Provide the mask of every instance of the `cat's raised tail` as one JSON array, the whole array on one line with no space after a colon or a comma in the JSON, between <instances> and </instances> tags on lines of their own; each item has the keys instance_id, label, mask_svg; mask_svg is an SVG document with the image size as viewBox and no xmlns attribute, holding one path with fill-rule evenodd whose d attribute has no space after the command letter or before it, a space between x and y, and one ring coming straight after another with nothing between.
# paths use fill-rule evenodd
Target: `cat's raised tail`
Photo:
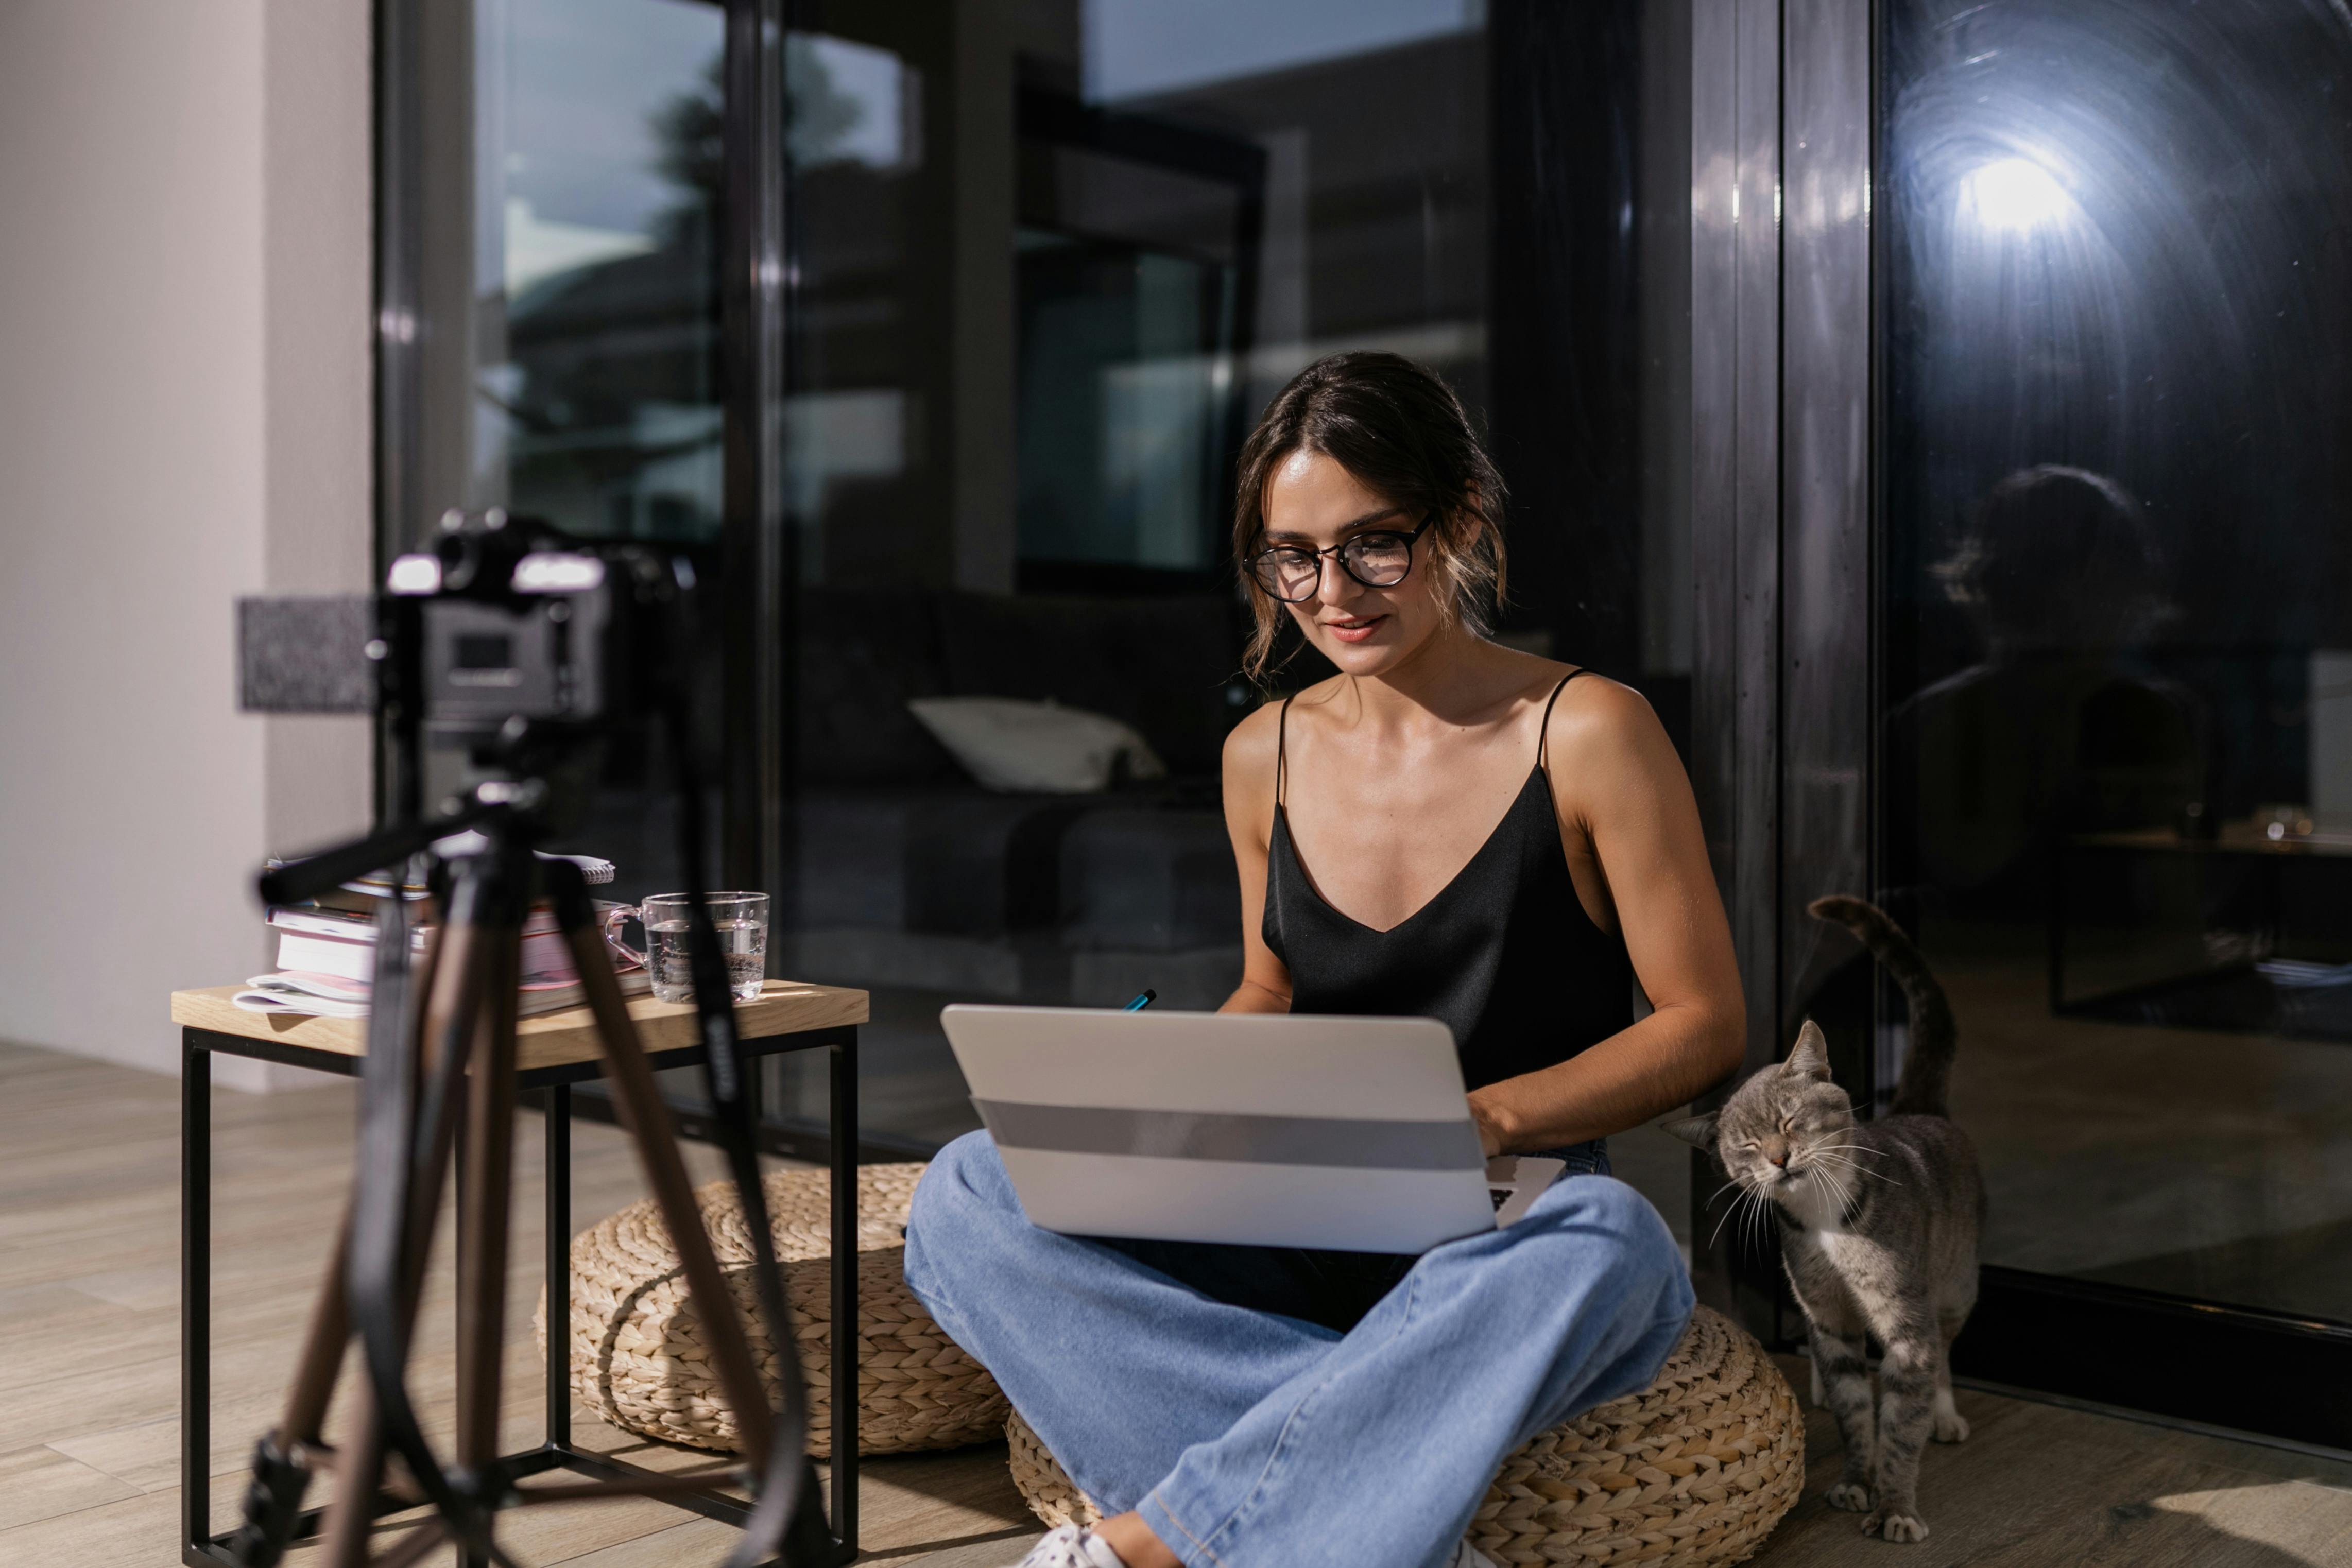
<instances>
[{"instance_id":1,"label":"cat's raised tail","mask_svg":"<svg viewBox=\"0 0 2352 1568\"><path fill-rule=\"evenodd\" d=\"M1814 917L1848 928L1905 991L1908 1006L1910 1041L1902 1074L1889 1113L1948 1116L1948 1082L1957 1044L1957 1027L1946 993L1912 941L1884 912L1866 901L1846 895L1832 895L1813 900L1807 908Z\"/></svg>"}]
</instances>

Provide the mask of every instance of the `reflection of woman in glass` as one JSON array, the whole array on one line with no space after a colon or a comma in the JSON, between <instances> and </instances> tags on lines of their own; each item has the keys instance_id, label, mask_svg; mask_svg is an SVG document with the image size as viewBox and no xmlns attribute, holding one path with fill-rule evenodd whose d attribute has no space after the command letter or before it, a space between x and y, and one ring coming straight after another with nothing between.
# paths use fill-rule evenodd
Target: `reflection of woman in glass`
<instances>
[{"instance_id":1,"label":"reflection of woman in glass","mask_svg":"<svg viewBox=\"0 0 2352 1568\"><path fill-rule=\"evenodd\" d=\"M949 1333L987 1365L1079 1485L1112 1515L1097 1531L1049 1536L1031 1563L1133 1568L1320 1562L1404 1568L1480 1561L1461 1536L1500 1458L1537 1431L1647 1384L1684 1329L1692 1292L1667 1228L1643 1197L1610 1177L1603 1139L1685 1103L1738 1066L1745 1026L1734 959L1687 781L1660 724L1631 690L1486 640L1477 621L1503 581L1499 482L1452 393L1430 373L1391 355L1353 353L1312 365L1274 402L1243 455L1235 538L1259 617L1249 662L1260 674L1285 615L1340 673L1243 722L1225 747L1225 809L1243 881L1245 978L1225 1010L1435 1016L1452 1027L1487 1152L1557 1154L1572 1170L1519 1223L1409 1257L1065 1238L1027 1224L985 1134L950 1145L916 1195L907 1275ZM1636 976L1654 1009L1635 1022L1631 998Z\"/></svg>"},{"instance_id":2,"label":"reflection of woman in glass","mask_svg":"<svg viewBox=\"0 0 2352 1568\"><path fill-rule=\"evenodd\" d=\"M2165 564L2136 501L2112 479L2080 469L2046 464L2011 474L1978 507L1954 556L1938 570L1951 598L1969 613L1984 645L1979 662L1921 691L1892 716L1889 760L1913 776L1896 784L1916 793L1923 880L1948 892L1993 894L2039 876L2049 835L2056 831L2169 825L2200 795L2203 772L2196 700L2184 689L2133 664L2132 654L2166 611Z\"/></svg>"}]
</instances>

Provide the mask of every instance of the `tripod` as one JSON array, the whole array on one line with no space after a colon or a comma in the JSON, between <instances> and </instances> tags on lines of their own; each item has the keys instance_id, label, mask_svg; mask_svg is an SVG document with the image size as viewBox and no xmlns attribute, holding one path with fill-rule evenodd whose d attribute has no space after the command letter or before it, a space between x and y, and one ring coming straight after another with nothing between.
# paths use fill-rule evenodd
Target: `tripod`
<instances>
[{"instance_id":1,"label":"tripod","mask_svg":"<svg viewBox=\"0 0 2352 1568\"><path fill-rule=\"evenodd\" d=\"M702 1226L669 1115L630 1019L580 869L531 852L542 786L491 780L467 810L429 826L404 828L272 873L264 894L275 902L332 883L359 863L389 865L433 841L444 871L446 921L410 986L410 916L398 897L381 905L357 1179L279 1422L260 1442L234 1552L245 1568L271 1568L293 1534L311 1474L332 1474L324 1532L330 1568L405 1568L445 1542L457 1544L461 1563L515 1568L494 1528L501 1510L611 1497L686 1494L723 1479L758 1478L756 1504L731 1563L748 1568L779 1548L790 1568L814 1568L832 1558L805 1451L806 1407L758 1174L723 961L698 895L690 945L709 1088L754 1248L754 1287L781 1364L781 1408L772 1410L741 1321ZM501 1459L498 1451L515 1101L517 995L523 921L540 895L548 898L593 1019L618 1112L677 1251L719 1385L737 1416L746 1462L656 1477L539 1482L544 1455ZM448 1172L460 1162L457 1264L457 1419L449 1463L440 1461L424 1436L405 1385L406 1358ZM357 1337L364 1367L347 1444L331 1450L321 1434L346 1347ZM374 1551L375 1519L421 1503L434 1512Z\"/></svg>"}]
</instances>

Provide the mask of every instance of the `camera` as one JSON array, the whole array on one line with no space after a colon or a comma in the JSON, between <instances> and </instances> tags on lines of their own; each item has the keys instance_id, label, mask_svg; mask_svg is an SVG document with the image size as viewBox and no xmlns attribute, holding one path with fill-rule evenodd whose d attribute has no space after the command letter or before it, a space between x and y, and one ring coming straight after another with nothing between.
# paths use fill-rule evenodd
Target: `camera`
<instances>
[{"instance_id":1,"label":"camera","mask_svg":"<svg viewBox=\"0 0 2352 1568\"><path fill-rule=\"evenodd\" d=\"M539 780L530 806L545 831L562 831L584 812L609 736L660 713L663 697L677 695L667 623L693 579L688 562L641 544L579 539L541 520L492 510L446 513L426 548L396 557L377 596L247 599L239 602L241 706L247 711L283 713L376 712L386 724L396 818L420 816L427 771L447 785L448 765L428 768L423 753L454 754L460 795L476 795L486 781Z\"/></svg>"},{"instance_id":2,"label":"camera","mask_svg":"<svg viewBox=\"0 0 2352 1568\"><path fill-rule=\"evenodd\" d=\"M430 550L403 555L393 561L386 582L391 598L417 601L417 691L425 737L435 747L490 754L513 746L526 734L558 730L575 739L632 716L632 667L643 635L635 613L642 584L634 550L572 539L544 524L492 510L479 514L450 513ZM379 639L366 651L379 661L392 656L393 647Z\"/></svg>"}]
</instances>

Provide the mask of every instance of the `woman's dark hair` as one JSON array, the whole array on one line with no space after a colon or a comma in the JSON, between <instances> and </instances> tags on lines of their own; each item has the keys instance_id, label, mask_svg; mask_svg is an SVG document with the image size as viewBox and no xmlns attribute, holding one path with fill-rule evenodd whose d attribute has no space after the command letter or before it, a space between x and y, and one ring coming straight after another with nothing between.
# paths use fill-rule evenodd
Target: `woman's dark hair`
<instances>
[{"instance_id":1,"label":"woman's dark hair","mask_svg":"<svg viewBox=\"0 0 2352 1568\"><path fill-rule=\"evenodd\" d=\"M1272 401L1242 450L1238 465L1234 538L1235 559L1244 563L1263 545L1265 492L1276 466L1296 451L1316 452L1338 463L1360 484L1431 527L1419 541L1417 568L1430 572L1444 615L1483 634L1506 591L1502 481L1452 389L1430 370L1391 352L1359 351L1330 355L1307 366ZM1244 653L1244 669L1255 679L1265 678L1284 617L1282 605L1263 592L1251 592L1255 628Z\"/></svg>"}]
</instances>

